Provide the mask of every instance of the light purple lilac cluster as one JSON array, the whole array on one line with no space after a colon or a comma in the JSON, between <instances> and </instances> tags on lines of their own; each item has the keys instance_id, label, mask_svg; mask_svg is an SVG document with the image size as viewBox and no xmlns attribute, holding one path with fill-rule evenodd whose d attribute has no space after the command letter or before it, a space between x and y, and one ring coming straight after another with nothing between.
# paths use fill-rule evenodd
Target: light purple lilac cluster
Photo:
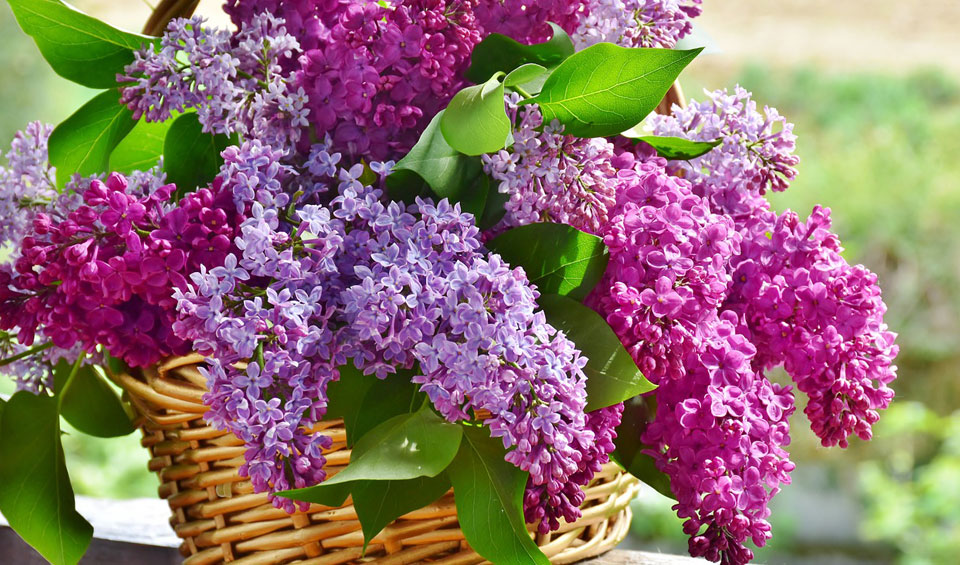
<instances>
[{"instance_id":1,"label":"light purple lilac cluster","mask_svg":"<svg viewBox=\"0 0 960 565\"><path fill-rule=\"evenodd\" d=\"M148 121L165 121L174 113L195 110L205 132L228 135L238 133L284 150L291 148L300 140L302 129L308 125L307 97L303 88L295 84L294 77L283 70L282 62L299 53L298 41L286 31L283 21L268 13L260 13L245 23L238 32L205 28L203 18L175 19L169 25L157 50L150 44L135 52L135 58L116 79L122 84L120 101L132 110L135 118L144 117Z\"/></svg>"},{"instance_id":2,"label":"light purple lilac cluster","mask_svg":"<svg viewBox=\"0 0 960 565\"><path fill-rule=\"evenodd\" d=\"M585 4L584 14L580 19L573 38L578 50L602 42L612 43L627 47L642 47L673 48L679 40L689 34L692 28L691 20L701 14L701 0L588 0Z\"/></svg>"},{"instance_id":3,"label":"light purple lilac cluster","mask_svg":"<svg viewBox=\"0 0 960 565\"><path fill-rule=\"evenodd\" d=\"M471 419L476 410L491 414L485 422L510 451L506 459L531 474L525 505L527 516L545 531L559 527L559 518L576 519L584 495L582 489L612 450L612 425L598 436L586 422L583 360L572 343L548 324L536 305L537 294L520 269L512 269L482 249L472 217L444 200L435 205L423 199L410 206L382 201L382 192L359 181L364 166L324 169L317 150L313 168L332 186L330 205L306 204L293 217L255 201L236 241L239 254L227 257L223 267L194 273L191 284L177 295L180 318L173 327L179 336L213 358L209 369L208 420L235 433L247 443L246 465L242 468L258 491L270 492L315 484L324 478L322 451L330 440L309 430L326 412L326 386L339 378L338 367L350 361L366 373L383 378L399 369L414 369L417 382L441 415L452 422ZM273 502L292 511L292 502L277 497Z\"/></svg>"},{"instance_id":4,"label":"light purple lilac cluster","mask_svg":"<svg viewBox=\"0 0 960 565\"><path fill-rule=\"evenodd\" d=\"M15 261L13 272L0 272L0 329L17 331L20 345L32 346L39 331L60 349L70 350L78 343L89 353L102 346L134 367L157 362L163 356L190 352L190 344L175 336L171 328L175 317L173 289L185 285L185 275L204 266L218 265L232 246L234 218L233 203L218 196L216 190L202 189L186 197L169 213L163 207L175 187L170 184L148 196L131 195L126 177L113 173L104 181L94 179L84 188L76 187L81 201L52 207L35 215L31 228L22 241L22 255Z\"/></svg>"},{"instance_id":5,"label":"light purple lilac cluster","mask_svg":"<svg viewBox=\"0 0 960 565\"><path fill-rule=\"evenodd\" d=\"M506 99L508 115L514 125L512 148L482 156L485 172L493 179L499 182L499 191L508 195L505 216L492 233L514 226L546 221L567 224L587 232L597 234L608 221L609 213L616 203L618 183L614 144L603 138L578 138L564 134L558 122L543 125L543 116L536 105L519 106L520 98L518 94L509 94Z\"/></svg>"},{"instance_id":6,"label":"light purple lilac cluster","mask_svg":"<svg viewBox=\"0 0 960 565\"><path fill-rule=\"evenodd\" d=\"M6 248L7 252L4 262L11 262L20 255L20 243L28 230L37 212L44 209L56 198L55 171L48 165L47 150L47 143L54 126L32 121L24 130L17 132L6 155L7 166L0 166L0 216L3 220L0 224L0 247Z\"/></svg>"}]
</instances>

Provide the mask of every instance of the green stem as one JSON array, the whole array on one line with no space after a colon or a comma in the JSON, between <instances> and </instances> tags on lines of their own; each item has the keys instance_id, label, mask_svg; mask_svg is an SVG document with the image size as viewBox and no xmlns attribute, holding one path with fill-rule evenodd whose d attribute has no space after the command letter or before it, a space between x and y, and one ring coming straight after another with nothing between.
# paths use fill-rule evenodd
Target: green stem
<instances>
[{"instance_id":1,"label":"green stem","mask_svg":"<svg viewBox=\"0 0 960 565\"><path fill-rule=\"evenodd\" d=\"M69 374L61 390L56 392L57 396L58 412L60 411L65 396L76 375L86 359L87 355L82 352L73 365Z\"/></svg>"},{"instance_id":2,"label":"green stem","mask_svg":"<svg viewBox=\"0 0 960 565\"><path fill-rule=\"evenodd\" d=\"M22 359L43 351L50 348L54 345L52 342L47 342L10 357L0 360L0 367L10 364Z\"/></svg>"},{"instance_id":3,"label":"green stem","mask_svg":"<svg viewBox=\"0 0 960 565\"><path fill-rule=\"evenodd\" d=\"M523 89L519 86L516 85L511 87L514 90L519 94L525 99L530 99L534 96L530 94Z\"/></svg>"}]
</instances>

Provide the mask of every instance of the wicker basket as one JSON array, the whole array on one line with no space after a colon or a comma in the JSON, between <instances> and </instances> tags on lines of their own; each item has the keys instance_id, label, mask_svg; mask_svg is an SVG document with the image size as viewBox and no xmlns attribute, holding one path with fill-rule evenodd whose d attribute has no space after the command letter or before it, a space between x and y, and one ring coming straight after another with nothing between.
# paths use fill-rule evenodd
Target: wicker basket
<instances>
[{"instance_id":1,"label":"wicker basket","mask_svg":"<svg viewBox=\"0 0 960 565\"><path fill-rule=\"evenodd\" d=\"M141 415L142 443L152 453L149 468L160 476L159 495L170 503L172 527L183 542L180 548L185 564L196 565L229 562L239 564L266 564L297 563L319 565L350 563L405 564L409 563L468 564L485 562L466 543L458 524L452 490L433 504L399 518L373 539L364 555L362 529L350 500L339 509L313 504L307 511L289 514L272 506L265 494L255 494L249 480L240 477L237 469L243 462L244 444L234 435L208 426L203 419L206 382L198 369L202 356L177 357L136 374L111 375L126 391ZM553 563L570 563L603 553L621 541L627 533L631 516L629 503L638 490L639 482L610 462L587 487L582 518L574 523L565 523L554 533L534 536L538 544ZM334 441L326 452L328 473L333 476L348 464L350 457L341 420L331 420L316 428Z\"/></svg>"}]
</instances>

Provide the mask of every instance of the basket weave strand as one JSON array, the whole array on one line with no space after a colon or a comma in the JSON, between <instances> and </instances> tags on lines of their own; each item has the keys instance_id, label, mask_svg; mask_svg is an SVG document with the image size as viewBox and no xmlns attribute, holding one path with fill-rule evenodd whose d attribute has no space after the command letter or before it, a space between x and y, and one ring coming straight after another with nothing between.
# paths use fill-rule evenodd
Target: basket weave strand
<instances>
[{"instance_id":1,"label":"basket weave strand","mask_svg":"<svg viewBox=\"0 0 960 565\"><path fill-rule=\"evenodd\" d=\"M196 355L171 359L156 367L130 374L112 375L141 414L142 444L151 451L149 466L160 478L159 496L167 500L172 511L171 525L183 542L180 548L186 565L202 565L226 562L245 565L373 563L387 565L427 562L449 565L481 563L485 560L469 548L459 527L452 490L434 503L399 518L373 539L364 554L361 526L350 500L340 508L312 505L307 511L290 514L271 505L265 493L254 493L250 481L239 475L238 468L244 463L244 443L231 433L215 429L203 420L205 380L198 369L204 358ZM625 538L631 517L629 503L638 490L638 481L609 462L586 488L581 518L573 523L563 523L557 531L534 538L553 563L570 563L601 554ZM331 438L333 443L325 453L327 474L333 476L349 463L350 456L342 420L321 421L315 429Z\"/></svg>"}]
</instances>

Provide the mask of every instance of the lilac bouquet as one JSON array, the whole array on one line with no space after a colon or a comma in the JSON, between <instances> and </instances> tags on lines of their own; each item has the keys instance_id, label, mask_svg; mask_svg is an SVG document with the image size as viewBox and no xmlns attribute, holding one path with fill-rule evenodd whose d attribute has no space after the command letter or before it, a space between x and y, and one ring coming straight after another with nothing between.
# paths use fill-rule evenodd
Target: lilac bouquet
<instances>
[{"instance_id":1,"label":"lilac bouquet","mask_svg":"<svg viewBox=\"0 0 960 565\"><path fill-rule=\"evenodd\" d=\"M824 446L846 446L851 435L864 439L891 400L897 350L874 274L844 261L827 209L816 207L808 217L772 211L764 193L785 190L797 173L793 127L772 108L759 109L747 90L718 90L664 115L650 114L698 50L673 50L700 11L699 0L427 0L376 2L344 0L227 0L225 7L237 30L210 29L202 18L174 19L160 39L119 31L54 0L8 0L21 25L60 75L103 91L56 128L33 122L16 137L0 174L1 236L6 259L0 274L0 361L21 390L0 406L0 484L0 509L14 528L52 562L75 563L84 552L92 530L74 509L59 441L59 415L87 434L112 436L133 430L123 404L104 381L111 371L153 366L165 358L195 352L205 355L207 421L238 436L247 448L241 474L288 513L312 503L340 506L349 494L411 490L392 519L425 504L413 490L440 494L476 478L478 464L489 471L480 491L499 501L503 523L494 528L461 510L461 526L472 547L493 562L549 562L526 532L527 523L545 534L579 518L585 487L609 459L674 499L693 555L731 564L747 563L771 535L769 501L790 478L788 419L795 409L793 388L770 381L766 373L781 366L808 398L805 413ZM313 427L327 418L343 418L355 459L344 471L327 478L324 453L332 441ZM29 458L50 463L39 476L22 463ZM42 512L26 506L17 491L38 498ZM456 498L458 510L480 502L465 494ZM380 529L363 524L368 541Z\"/></svg>"}]
</instances>

